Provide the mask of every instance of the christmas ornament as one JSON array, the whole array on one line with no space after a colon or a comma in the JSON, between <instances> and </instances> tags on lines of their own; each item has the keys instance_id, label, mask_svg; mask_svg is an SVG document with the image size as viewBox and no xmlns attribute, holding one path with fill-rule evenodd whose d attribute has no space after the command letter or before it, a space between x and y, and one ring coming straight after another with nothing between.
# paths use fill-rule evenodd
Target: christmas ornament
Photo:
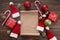
<instances>
[{"instance_id":1,"label":"christmas ornament","mask_svg":"<svg viewBox=\"0 0 60 40\"><path fill-rule=\"evenodd\" d=\"M2 18L5 19L7 17L4 15L2 15Z\"/></svg>"},{"instance_id":2,"label":"christmas ornament","mask_svg":"<svg viewBox=\"0 0 60 40\"><path fill-rule=\"evenodd\" d=\"M7 16L3 14L1 15L0 16L0 22L4 21L6 17Z\"/></svg>"},{"instance_id":3,"label":"christmas ornament","mask_svg":"<svg viewBox=\"0 0 60 40\"><path fill-rule=\"evenodd\" d=\"M43 18L40 16L39 19L40 20Z\"/></svg>"},{"instance_id":4,"label":"christmas ornament","mask_svg":"<svg viewBox=\"0 0 60 40\"><path fill-rule=\"evenodd\" d=\"M46 29L46 33L48 38L48 40L57 40L57 39L54 34L50 31L49 27L44 28Z\"/></svg>"},{"instance_id":5,"label":"christmas ornament","mask_svg":"<svg viewBox=\"0 0 60 40\"><path fill-rule=\"evenodd\" d=\"M42 5L41 9L43 12L47 12L49 10L47 5L45 4L43 5Z\"/></svg>"},{"instance_id":6,"label":"christmas ornament","mask_svg":"<svg viewBox=\"0 0 60 40\"><path fill-rule=\"evenodd\" d=\"M50 26L52 24L51 20L47 19L46 19L44 23L46 26Z\"/></svg>"},{"instance_id":7,"label":"christmas ornament","mask_svg":"<svg viewBox=\"0 0 60 40\"><path fill-rule=\"evenodd\" d=\"M24 4L24 8L29 9L31 6L31 2L29 1L25 1Z\"/></svg>"},{"instance_id":8,"label":"christmas ornament","mask_svg":"<svg viewBox=\"0 0 60 40\"><path fill-rule=\"evenodd\" d=\"M12 18L16 18L20 16L18 9L16 8L13 2L11 2L9 3L11 10L12 14Z\"/></svg>"},{"instance_id":9,"label":"christmas ornament","mask_svg":"<svg viewBox=\"0 0 60 40\"><path fill-rule=\"evenodd\" d=\"M12 31L10 35L10 37L12 37L17 38L20 30L20 28L21 24L20 26L21 22L19 20L15 27Z\"/></svg>"},{"instance_id":10,"label":"christmas ornament","mask_svg":"<svg viewBox=\"0 0 60 40\"><path fill-rule=\"evenodd\" d=\"M22 6L22 4L18 3L17 6L18 9L20 10Z\"/></svg>"},{"instance_id":11,"label":"christmas ornament","mask_svg":"<svg viewBox=\"0 0 60 40\"><path fill-rule=\"evenodd\" d=\"M51 11L48 17L48 19L49 19L54 22L57 20L58 16L56 13Z\"/></svg>"},{"instance_id":12,"label":"christmas ornament","mask_svg":"<svg viewBox=\"0 0 60 40\"><path fill-rule=\"evenodd\" d=\"M10 34L11 30L7 30L7 34Z\"/></svg>"}]
</instances>

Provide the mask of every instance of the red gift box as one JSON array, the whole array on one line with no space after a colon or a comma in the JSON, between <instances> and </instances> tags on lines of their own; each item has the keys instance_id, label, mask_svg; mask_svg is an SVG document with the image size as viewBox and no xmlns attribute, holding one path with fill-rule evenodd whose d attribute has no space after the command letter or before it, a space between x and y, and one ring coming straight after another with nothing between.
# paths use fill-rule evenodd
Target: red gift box
<instances>
[{"instance_id":1,"label":"red gift box","mask_svg":"<svg viewBox=\"0 0 60 40\"><path fill-rule=\"evenodd\" d=\"M49 17L48 15L48 19L49 19L54 22L57 20L58 16L55 12L50 12Z\"/></svg>"},{"instance_id":2,"label":"red gift box","mask_svg":"<svg viewBox=\"0 0 60 40\"><path fill-rule=\"evenodd\" d=\"M15 20L11 18L10 18L6 21L6 25L10 28L13 28L15 25L16 24L16 20Z\"/></svg>"}]
</instances>

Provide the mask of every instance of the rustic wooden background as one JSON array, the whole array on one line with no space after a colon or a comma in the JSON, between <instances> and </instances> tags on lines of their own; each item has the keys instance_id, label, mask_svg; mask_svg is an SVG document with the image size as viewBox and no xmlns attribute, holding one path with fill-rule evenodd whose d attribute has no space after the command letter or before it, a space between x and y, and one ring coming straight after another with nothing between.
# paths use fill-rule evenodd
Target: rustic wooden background
<instances>
[{"instance_id":1,"label":"rustic wooden background","mask_svg":"<svg viewBox=\"0 0 60 40\"><path fill-rule=\"evenodd\" d=\"M16 39L9 37L9 34L7 34L7 30L9 30L9 28L0 26L0 40L26 40L24 39L29 40L47 40L47 38L42 38L41 36L37 37L29 37L31 36L28 37L24 37L26 36L22 37L20 36ZM47 4L48 5L50 10L56 12L59 16L60 17L60 0L38 0L41 1L42 4ZM18 2L19 3L24 4L22 3L26 0L0 0L0 14L2 14L5 10L10 9L9 6L8 2L9 3L11 1L13 1L17 7ZM56 35L57 39L60 40L60 19L59 17L57 21L57 22L52 24L51 28L50 26L52 32ZM36 0L30 0L32 4L31 10L32 9L36 9L34 6L33 2ZM21 10L25 9L23 8L22 6ZM1 19L0 18L0 20L1 20Z\"/></svg>"}]
</instances>

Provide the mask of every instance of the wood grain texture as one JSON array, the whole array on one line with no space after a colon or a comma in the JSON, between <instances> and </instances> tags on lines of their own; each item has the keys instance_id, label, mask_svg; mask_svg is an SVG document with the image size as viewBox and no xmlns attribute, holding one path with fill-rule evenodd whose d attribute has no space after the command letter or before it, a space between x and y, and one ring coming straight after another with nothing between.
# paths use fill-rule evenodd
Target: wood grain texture
<instances>
[{"instance_id":1,"label":"wood grain texture","mask_svg":"<svg viewBox=\"0 0 60 40\"><path fill-rule=\"evenodd\" d=\"M52 32L55 34L58 39L59 40L60 40L60 0L38 0L41 1L42 4L47 4L50 10L51 11L52 11L56 12L59 16L58 20L56 21L58 22L53 23L50 27ZM32 40L47 40L47 38L42 38L41 36L39 37L30 37L24 36L26 37L21 36L23 37L20 36L16 39L9 37L8 33L7 35L7 30L12 30L10 28L6 27L0 27L0 40L27 40L25 39ZM20 2L23 6L23 2L26 0L0 0L0 14L3 14L5 10L10 9L9 4L10 1L13 1L17 7L18 2L19 4ZM36 9L33 3L35 0L30 0L32 4L31 9ZM24 9L22 5L21 10L23 10Z\"/></svg>"}]
</instances>

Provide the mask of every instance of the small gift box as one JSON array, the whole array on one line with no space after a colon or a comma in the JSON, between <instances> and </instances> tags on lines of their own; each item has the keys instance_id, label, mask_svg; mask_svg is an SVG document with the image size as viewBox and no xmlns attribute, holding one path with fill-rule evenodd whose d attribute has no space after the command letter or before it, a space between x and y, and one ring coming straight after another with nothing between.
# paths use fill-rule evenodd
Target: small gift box
<instances>
[{"instance_id":1,"label":"small gift box","mask_svg":"<svg viewBox=\"0 0 60 40\"><path fill-rule=\"evenodd\" d=\"M13 28L16 24L16 20L12 19L13 18L8 18L8 20L6 22L6 26L11 27L9 28Z\"/></svg>"},{"instance_id":2,"label":"small gift box","mask_svg":"<svg viewBox=\"0 0 60 40\"><path fill-rule=\"evenodd\" d=\"M58 16L56 13L52 12L51 11L48 17L49 20L50 18L50 20L55 22L57 20Z\"/></svg>"}]
</instances>

